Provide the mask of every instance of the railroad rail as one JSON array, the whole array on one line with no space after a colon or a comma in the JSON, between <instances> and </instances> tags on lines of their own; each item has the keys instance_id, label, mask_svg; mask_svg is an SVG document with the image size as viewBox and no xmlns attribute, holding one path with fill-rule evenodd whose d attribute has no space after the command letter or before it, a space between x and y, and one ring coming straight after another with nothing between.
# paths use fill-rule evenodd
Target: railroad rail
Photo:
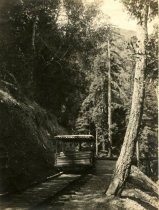
<instances>
[{"instance_id":1,"label":"railroad rail","mask_svg":"<svg viewBox=\"0 0 159 210\"><path fill-rule=\"evenodd\" d=\"M54 176L48 177L46 181L30 188L22 192L12 194L7 196L7 198L5 198L1 199L0 204L0 208L1 210L10 209L14 210L15 209L30 209L42 203L47 199L54 196L61 191L65 189L69 185L80 178L82 176L78 174L61 174L58 176Z\"/></svg>"}]
</instances>

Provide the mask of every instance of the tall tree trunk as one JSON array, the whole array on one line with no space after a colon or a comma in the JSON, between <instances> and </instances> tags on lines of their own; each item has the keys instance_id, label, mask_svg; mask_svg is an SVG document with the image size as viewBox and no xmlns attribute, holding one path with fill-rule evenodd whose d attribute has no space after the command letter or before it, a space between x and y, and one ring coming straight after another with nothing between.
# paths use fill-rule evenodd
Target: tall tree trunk
<instances>
[{"instance_id":1,"label":"tall tree trunk","mask_svg":"<svg viewBox=\"0 0 159 210\"><path fill-rule=\"evenodd\" d=\"M36 31L38 19L38 18L37 14L34 18L33 22L32 35L32 46L33 56L34 58L35 50L35 43Z\"/></svg>"},{"instance_id":2,"label":"tall tree trunk","mask_svg":"<svg viewBox=\"0 0 159 210\"><path fill-rule=\"evenodd\" d=\"M116 166L112 180L106 193L106 195L111 196L120 195L123 189L125 182L129 175L133 156L136 142L138 134L140 122L142 114L142 110L144 97L144 84L145 78L146 56L146 52L147 32L148 10L148 6L145 4L142 15L142 18L138 24L137 32L138 44L138 52L136 58L135 75L134 82L134 86L132 98L132 102L129 120L124 140L120 154L120 155L117 161Z\"/></svg>"},{"instance_id":3,"label":"tall tree trunk","mask_svg":"<svg viewBox=\"0 0 159 210\"><path fill-rule=\"evenodd\" d=\"M98 129L96 127L96 156L98 156Z\"/></svg>"},{"instance_id":4,"label":"tall tree trunk","mask_svg":"<svg viewBox=\"0 0 159 210\"><path fill-rule=\"evenodd\" d=\"M137 141L136 144L136 156L137 162L137 166L140 167L140 160L139 147L139 141Z\"/></svg>"},{"instance_id":5,"label":"tall tree trunk","mask_svg":"<svg viewBox=\"0 0 159 210\"><path fill-rule=\"evenodd\" d=\"M111 71L110 56L110 43L108 39L108 140L109 144L108 153L109 158L112 154L112 136L111 129L112 123L111 108L111 103L112 99L111 94Z\"/></svg>"},{"instance_id":6,"label":"tall tree trunk","mask_svg":"<svg viewBox=\"0 0 159 210\"><path fill-rule=\"evenodd\" d=\"M104 95L104 82L102 76L101 79L101 90L102 90L101 94L102 100L101 98L103 106L102 109L102 116L104 113L104 102L105 104ZM106 150L106 144L105 139L103 136L102 147L102 151L105 152Z\"/></svg>"},{"instance_id":7,"label":"tall tree trunk","mask_svg":"<svg viewBox=\"0 0 159 210\"><path fill-rule=\"evenodd\" d=\"M35 67L36 57L35 59L36 55L35 57L36 53L35 55L36 50L35 45L36 32L38 20L38 16L36 14L33 19L32 32L31 42L32 52L32 69L30 77L31 77L30 79L30 83L29 85L31 86L32 92L31 90L29 94L31 98L34 98L35 88L35 79L34 81L35 75Z\"/></svg>"}]
</instances>

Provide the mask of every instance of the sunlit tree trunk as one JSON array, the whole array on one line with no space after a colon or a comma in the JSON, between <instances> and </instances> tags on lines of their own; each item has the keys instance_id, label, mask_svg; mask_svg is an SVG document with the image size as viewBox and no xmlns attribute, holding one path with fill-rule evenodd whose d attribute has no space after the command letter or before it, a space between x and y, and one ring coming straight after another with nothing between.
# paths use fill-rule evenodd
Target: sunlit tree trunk
<instances>
[{"instance_id":1,"label":"sunlit tree trunk","mask_svg":"<svg viewBox=\"0 0 159 210\"><path fill-rule=\"evenodd\" d=\"M148 10L148 6L145 4L140 22L138 23L137 34L138 42L138 46L136 58L135 75L134 82L134 86L132 98L132 102L129 120L123 144L121 150L120 155L117 161L116 166L112 180L108 189L106 193L109 196L114 195L112 196L119 195L120 195L123 189L125 182L129 175L133 156L139 129L140 121L142 116L142 112L144 96L144 86L145 78L146 56L146 52L147 32Z\"/></svg>"},{"instance_id":2,"label":"sunlit tree trunk","mask_svg":"<svg viewBox=\"0 0 159 210\"><path fill-rule=\"evenodd\" d=\"M104 81L102 77L101 80L101 87L102 85L101 90L102 91L101 94L102 99L101 99L103 104L102 111L102 115L104 115L104 102L105 104L104 95ZM103 137L102 144L102 151L105 152L106 150L106 142L104 138Z\"/></svg>"},{"instance_id":3,"label":"sunlit tree trunk","mask_svg":"<svg viewBox=\"0 0 159 210\"><path fill-rule=\"evenodd\" d=\"M137 140L136 145L136 156L137 162L137 166L140 167L140 160L139 147L139 142Z\"/></svg>"},{"instance_id":4,"label":"sunlit tree trunk","mask_svg":"<svg viewBox=\"0 0 159 210\"><path fill-rule=\"evenodd\" d=\"M112 135L111 131L112 121L111 106L112 101L111 92L111 71L110 56L110 43L108 39L108 140L109 144L108 153L109 158L112 154Z\"/></svg>"},{"instance_id":5,"label":"sunlit tree trunk","mask_svg":"<svg viewBox=\"0 0 159 210\"><path fill-rule=\"evenodd\" d=\"M96 156L98 156L98 129L96 127Z\"/></svg>"}]
</instances>

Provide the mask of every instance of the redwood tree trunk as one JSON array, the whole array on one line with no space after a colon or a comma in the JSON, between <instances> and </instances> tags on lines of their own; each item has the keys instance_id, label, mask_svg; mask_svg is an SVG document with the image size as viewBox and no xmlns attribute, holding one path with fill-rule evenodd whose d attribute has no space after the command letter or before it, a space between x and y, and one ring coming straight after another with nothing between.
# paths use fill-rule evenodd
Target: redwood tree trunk
<instances>
[{"instance_id":1,"label":"redwood tree trunk","mask_svg":"<svg viewBox=\"0 0 159 210\"><path fill-rule=\"evenodd\" d=\"M143 13L142 18L139 23L137 31L138 45L136 60L135 73L134 82L134 86L132 98L132 102L129 120L124 140L120 155L116 164L116 167L114 173L113 178L108 189L106 193L106 195L111 196L120 195L123 189L126 180L130 172L130 169L134 151L137 138L139 129L140 121L142 115L142 111L144 96L144 85L145 75L146 57L146 53L147 31L148 8L146 4Z\"/></svg>"}]
</instances>

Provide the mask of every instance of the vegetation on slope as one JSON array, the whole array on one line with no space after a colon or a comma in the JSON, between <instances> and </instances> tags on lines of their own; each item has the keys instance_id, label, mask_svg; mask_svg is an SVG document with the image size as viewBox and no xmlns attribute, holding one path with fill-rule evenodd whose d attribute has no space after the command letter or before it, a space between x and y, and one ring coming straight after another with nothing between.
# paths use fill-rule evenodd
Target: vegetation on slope
<instances>
[{"instance_id":1,"label":"vegetation on slope","mask_svg":"<svg viewBox=\"0 0 159 210\"><path fill-rule=\"evenodd\" d=\"M53 145L53 136L57 134L65 132L63 128L58 125L56 117L52 115L47 113L44 109L34 102L28 101L21 102L12 97L11 95L4 91L0 90L0 133L1 139L0 138L1 153L5 151L8 157L5 165L1 161L1 165L5 166L7 163L7 168L2 170L1 179L0 184L3 185L1 190L19 190L29 185L34 182L44 178L49 175L58 172L53 168L54 164L54 156L55 148Z\"/></svg>"}]
</instances>

